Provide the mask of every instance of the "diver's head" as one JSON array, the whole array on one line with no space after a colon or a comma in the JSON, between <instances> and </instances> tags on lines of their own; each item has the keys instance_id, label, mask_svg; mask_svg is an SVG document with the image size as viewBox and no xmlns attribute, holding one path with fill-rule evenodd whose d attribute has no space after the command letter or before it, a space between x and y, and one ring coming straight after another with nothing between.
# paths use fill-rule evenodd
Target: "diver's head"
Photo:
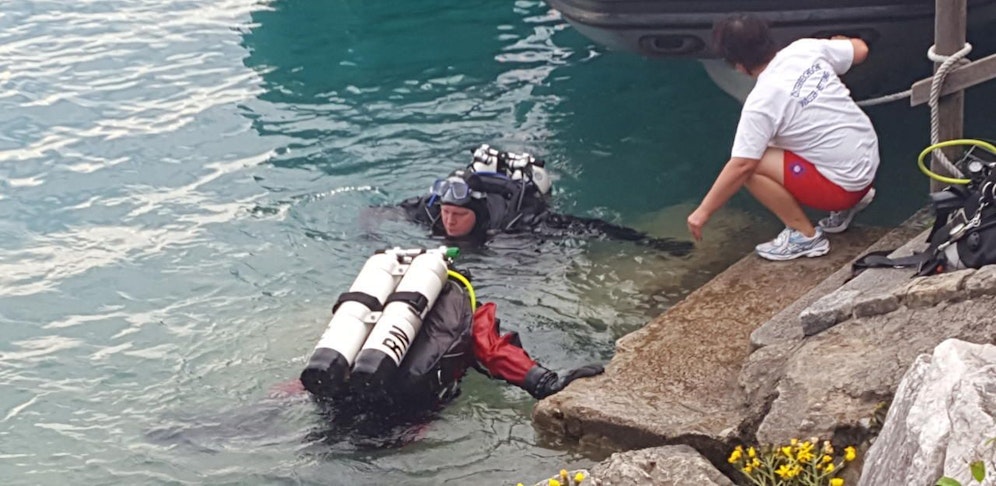
<instances>
[{"instance_id":1,"label":"diver's head","mask_svg":"<svg viewBox=\"0 0 996 486\"><path fill-rule=\"evenodd\" d=\"M437 180L432 187L432 194L438 198L443 229L448 237L460 238L485 228L487 221L487 210L484 202L485 194L477 190L478 181L473 173L466 173L462 171L456 171L446 178Z\"/></svg>"},{"instance_id":2,"label":"diver's head","mask_svg":"<svg viewBox=\"0 0 996 486\"><path fill-rule=\"evenodd\" d=\"M476 225L477 220L476 213L468 207L443 203L440 209L440 213L443 227L447 236L457 238L465 236L471 233Z\"/></svg>"}]
</instances>

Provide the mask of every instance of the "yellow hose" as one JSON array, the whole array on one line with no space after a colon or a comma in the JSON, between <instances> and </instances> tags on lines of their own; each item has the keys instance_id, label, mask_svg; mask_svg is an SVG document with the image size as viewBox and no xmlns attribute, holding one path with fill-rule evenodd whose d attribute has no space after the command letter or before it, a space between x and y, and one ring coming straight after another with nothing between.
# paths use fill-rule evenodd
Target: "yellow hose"
<instances>
[{"instance_id":1,"label":"yellow hose","mask_svg":"<svg viewBox=\"0 0 996 486\"><path fill-rule=\"evenodd\" d=\"M461 274L453 270L448 270L447 273L449 277L453 278L463 284L467 288L471 302L472 310L476 311L477 304L475 292L471 284L468 279Z\"/></svg>"},{"instance_id":2,"label":"yellow hose","mask_svg":"<svg viewBox=\"0 0 996 486\"><path fill-rule=\"evenodd\" d=\"M936 149L954 146L960 146L969 145L979 147L996 154L996 146L984 141L972 139L956 139L941 142L929 146L920 153L917 163L922 172L932 179L948 184L958 184L962 185L970 183L970 179L946 177L933 172L926 167L925 160L926 156Z\"/></svg>"}]
</instances>

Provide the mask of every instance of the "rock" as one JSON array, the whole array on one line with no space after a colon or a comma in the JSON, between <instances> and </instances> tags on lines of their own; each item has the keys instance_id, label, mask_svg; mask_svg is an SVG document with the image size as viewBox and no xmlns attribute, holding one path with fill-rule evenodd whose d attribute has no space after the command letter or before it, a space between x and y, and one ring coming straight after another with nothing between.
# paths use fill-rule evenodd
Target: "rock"
<instances>
[{"instance_id":1,"label":"rock","mask_svg":"<svg viewBox=\"0 0 996 486\"><path fill-rule=\"evenodd\" d=\"M858 486L932 486L941 475L957 479L963 484L976 484L971 478L967 463L979 459L991 459L992 450L983 444L996 434L996 346L975 344L949 339L938 345L931 354L919 356L901 381L881 433L866 455L864 470Z\"/></svg>"},{"instance_id":2,"label":"rock","mask_svg":"<svg viewBox=\"0 0 996 486\"><path fill-rule=\"evenodd\" d=\"M664 446L613 454L610 458L595 466L591 471L594 486L628 486L632 485L665 486L734 486L733 482L714 467L694 449L688 446Z\"/></svg>"},{"instance_id":3,"label":"rock","mask_svg":"<svg viewBox=\"0 0 996 486\"><path fill-rule=\"evenodd\" d=\"M964 289L969 299L987 295L996 295L996 264L984 266L971 275L964 283Z\"/></svg>"},{"instance_id":4,"label":"rock","mask_svg":"<svg viewBox=\"0 0 996 486\"><path fill-rule=\"evenodd\" d=\"M904 373L919 354L931 352L938 344L950 337L976 342L989 342L996 333L996 297L989 296L947 305L917 309L901 308L891 313L860 319L850 319L818 335L806 339L785 361L782 377L777 383L769 410L760 422L756 436L762 443L783 443L794 437L817 437L842 439L852 444L871 436L867 420L881 403L889 401ZM763 380L765 376L779 373L770 368L770 360L750 360L742 373L741 382ZM755 396L765 396L765 392L758 390Z\"/></svg>"},{"instance_id":5,"label":"rock","mask_svg":"<svg viewBox=\"0 0 996 486\"><path fill-rule=\"evenodd\" d=\"M860 291L839 289L826 295L818 300L800 314L800 322L802 327L803 335L809 336L819 333L836 324L849 318L853 309L855 298L860 295Z\"/></svg>"},{"instance_id":6,"label":"rock","mask_svg":"<svg viewBox=\"0 0 996 486\"><path fill-rule=\"evenodd\" d=\"M900 299L891 292L885 292L883 293L877 293L869 295L863 295L855 299L853 313L853 317L867 317L884 314L897 310L900 305Z\"/></svg>"},{"instance_id":7,"label":"rock","mask_svg":"<svg viewBox=\"0 0 996 486\"><path fill-rule=\"evenodd\" d=\"M908 269L877 269L865 272L854 277L851 266L847 263L797 300L750 333L751 350L766 346L786 342L797 342L804 337L799 321L800 313L822 297L840 288L860 291L863 296L885 289L889 291L901 282L908 281L913 272ZM923 229L930 226L932 218L924 210L912 216L907 222L891 231L867 248L860 251L855 257L874 251L881 251L899 247L893 254L904 254L921 249L926 235ZM835 239L833 243L836 252L838 242ZM860 299L855 301L856 306Z\"/></svg>"},{"instance_id":8,"label":"rock","mask_svg":"<svg viewBox=\"0 0 996 486\"><path fill-rule=\"evenodd\" d=\"M970 274L975 273L975 269L966 269L927 277L919 277L913 280L905 289L901 289L898 295L906 306L912 308L919 308L932 306L945 301L954 301L965 300L967 296L963 289L963 283Z\"/></svg>"}]
</instances>

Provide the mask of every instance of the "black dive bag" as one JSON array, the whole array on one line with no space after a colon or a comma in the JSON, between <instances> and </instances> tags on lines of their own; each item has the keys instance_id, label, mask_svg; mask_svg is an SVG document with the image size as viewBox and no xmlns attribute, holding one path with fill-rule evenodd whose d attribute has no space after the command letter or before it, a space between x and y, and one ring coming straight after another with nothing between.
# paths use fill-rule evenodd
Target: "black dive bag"
<instances>
[{"instance_id":1,"label":"black dive bag","mask_svg":"<svg viewBox=\"0 0 996 486\"><path fill-rule=\"evenodd\" d=\"M970 184L952 186L931 195L931 207L936 216L934 225L928 237L929 246L925 251L908 257L892 258L887 257L893 250L873 252L863 256L851 265L855 275L864 269L878 267L891 267L896 268L917 267L916 276L927 276L967 268L978 268L990 264L996 264L996 164L986 164L980 169L970 172Z\"/></svg>"}]
</instances>

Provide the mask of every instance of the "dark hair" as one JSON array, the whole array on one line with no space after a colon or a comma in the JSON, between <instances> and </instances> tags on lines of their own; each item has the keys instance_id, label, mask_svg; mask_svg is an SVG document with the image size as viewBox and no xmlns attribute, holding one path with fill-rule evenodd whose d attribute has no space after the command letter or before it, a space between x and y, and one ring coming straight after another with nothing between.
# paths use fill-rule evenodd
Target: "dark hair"
<instances>
[{"instance_id":1,"label":"dark hair","mask_svg":"<svg viewBox=\"0 0 996 486\"><path fill-rule=\"evenodd\" d=\"M738 14L716 21L713 28L713 43L714 49L724 60L733 65L740 64L752 75L757 68L762 67L772 59L778 51L778 47L771 34L767 22L755 16L748 14Z\"/></svg>"}]
</instances>

